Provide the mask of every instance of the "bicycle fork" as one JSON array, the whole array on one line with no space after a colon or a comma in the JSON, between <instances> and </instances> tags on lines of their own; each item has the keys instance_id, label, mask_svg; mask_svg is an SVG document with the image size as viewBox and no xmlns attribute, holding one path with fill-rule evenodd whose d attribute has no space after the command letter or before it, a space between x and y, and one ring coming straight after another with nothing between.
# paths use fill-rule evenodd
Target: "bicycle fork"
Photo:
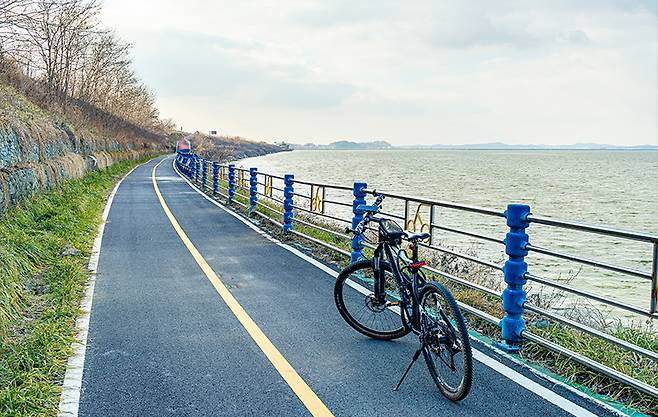
<instances>
[{"instance_id":1,"label":"bicycle fork","mask_svg":"<svg viewBox=\"0 0 658 417\"><path fill-rule=\"evenodd\" d=\"M386 301L386 294L385 273L381 266L381 258L380 254L376 252L372 260L373 261L374 279L374 296L377 303L384 304Z\"/></svg>"}]
</instances>

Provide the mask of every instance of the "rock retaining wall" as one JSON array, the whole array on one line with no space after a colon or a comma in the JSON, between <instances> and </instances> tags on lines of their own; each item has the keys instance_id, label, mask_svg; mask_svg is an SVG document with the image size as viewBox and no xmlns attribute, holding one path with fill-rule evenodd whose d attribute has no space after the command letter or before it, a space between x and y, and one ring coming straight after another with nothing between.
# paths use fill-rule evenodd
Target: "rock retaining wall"
<instances>
[{"instance_id":1,"label":"rock retaining wall","mask_svg":"<svg viewBox=\"0 0 658 417\"><path fill-rule=\"evenodd\" d=\"M47 190L69 179L82 177L88 171L104 168L119 160L128 159L137 159L152 149L133 150L128 146L122 146L116 141L83 137L75 134L66 126L47 120L38 120L37 123L16 123L12 125L0 126L0 213L4 213L11 207L41 191ZM0 116L0 125L3 121Z\"/></svg>"}]
</instances>

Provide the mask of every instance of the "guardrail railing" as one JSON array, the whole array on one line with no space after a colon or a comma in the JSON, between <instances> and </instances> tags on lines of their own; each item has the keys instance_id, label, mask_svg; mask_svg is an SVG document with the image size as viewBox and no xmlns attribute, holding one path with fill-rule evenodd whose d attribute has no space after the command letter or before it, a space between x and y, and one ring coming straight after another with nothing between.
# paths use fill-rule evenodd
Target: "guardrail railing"
<instances>
[{"instance_id":1,"label":"guardrail railing","mask_svg":"<svg viewBox=\"0 0 658 417\"><path fill-rule=\"evenodd\" d=\"M406 230L430 233L430 238L421 244L426 251L444 254L480 265L499 276L505 287L502 291L484 285L435 265L425 266L426 270L446 280L501 300L504 316L500 318L461 302L457 303L466 312L501 328L501 341L497 347L509 352L518 352L523 339L529 340L648 394L658 399L658 388L645 383L533 333L526 328L527 312L556 322L605 341L658 363L658 353L528 301L525 287L528 281L569 293L573 296L623 310L630 314L652 321L658 319L658 235L563 220L532 214L529 205L509 204L505 211L380 191L387 197L383 216L403 223ZM364 215L355 208L375 192L362 182L347 186L300 180L289 174L281 176L260 172L255 168L244 169L231 164L220 164L202 159L193 154L176 154L176 167L205 192L224 198L227 203L235 204L281 228L284 234L295 235L331 250L353 261L364 257L365 248L374 246L363 239L341 231L347 226L355 227ZM651 270L642 270L532 244L528 233L535 225L643 242L650 247ZM578 288L555 277L549 277L531 272L534 254L647 280L651 288L646 300L648 307L639 306L625 301ZM470 254L440 243L439 233L455 235L494 246L508 257L504 263ZM477 215L483 219L483 224L493 222L502 226L497 235L491 235L492 227L485 227L490 231L469 230L444 222L439 217L439 211L457 213L452 216ZM344 242L343 248L295 229L295 224L324 233Z\"/></svg>"}]
</instances>

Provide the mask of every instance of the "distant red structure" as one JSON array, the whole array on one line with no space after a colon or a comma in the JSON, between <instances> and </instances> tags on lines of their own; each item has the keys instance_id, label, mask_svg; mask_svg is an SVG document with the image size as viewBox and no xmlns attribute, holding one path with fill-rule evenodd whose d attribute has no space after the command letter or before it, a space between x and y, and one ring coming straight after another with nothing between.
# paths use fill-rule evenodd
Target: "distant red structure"
<instances>
[{"instance_id":1,"label":"distant red structure","mask_svg":"<svg viewBox=\"0 0 658 417\"><path fill-rule=\"evenodd\" d=\"M179 139L177 143L176 150L179 153L187 154L191 153L191 145L189 141L185 138L184 137L180 139Z\"/></svg>"}]
</instances>

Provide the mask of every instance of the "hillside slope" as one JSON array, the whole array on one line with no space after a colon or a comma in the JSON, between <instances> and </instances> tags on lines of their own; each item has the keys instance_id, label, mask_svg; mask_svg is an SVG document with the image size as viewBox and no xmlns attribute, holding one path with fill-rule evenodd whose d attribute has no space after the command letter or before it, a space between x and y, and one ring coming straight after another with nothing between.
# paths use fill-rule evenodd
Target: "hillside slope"
<instances>
[{"instance_id":1,"label":"hillside slope","mask_svg":"<svg viewBox=\"0 0 658 417\"><path fill-rule=\"evenodd\" d=\"M204 158L220 162L258 156L273 153L288 151L288 148L260 141L259 142L246 139L239 137L215 136L210 136L197 132L193 134L187 134L179 131L176 138L177 139L183 136L189 140L195 153Z\"/></svg>"},{"instance_id":2,"label":"hillside slope","mask_svg":"<svg viewBox=\"0 0 658 417\"><path fill-rule=\"evenodd\" d=\"M135 159L146 153L162 152L167 148L168 142L165 137L139 131L109 114L84 103L78 104L78 112L84 116L79 120L91 120L83 126L77 126L62 117L46 111L10 86L0 83L0 213L4 213L11 207L41 190L49 189L69 178L79 178L87 171L106 167L116 161L124 159ZM112 126L107 124L112 119Z\"/></svg>"}]
</instances>

